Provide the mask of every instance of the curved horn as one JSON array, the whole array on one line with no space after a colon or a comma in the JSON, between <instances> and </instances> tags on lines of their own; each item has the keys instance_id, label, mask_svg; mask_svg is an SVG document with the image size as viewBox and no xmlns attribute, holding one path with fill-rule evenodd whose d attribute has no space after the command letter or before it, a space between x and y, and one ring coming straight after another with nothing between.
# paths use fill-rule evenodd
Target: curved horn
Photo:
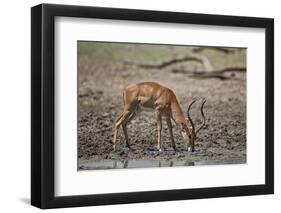
<instances>
[{"instance_id":1,"label":"curved horn","mask_svg":"<svg viewBox=\"0 0 281 213\"><path fill-rule=\"evenodd\" d=\"M206 121L205 116L203 110L204 106L206 102L206 98L205 100L204 98L201 106L201 114L203 118L203 124L197 129L196 134L205 126Z\"/></svg>"},{"instance_id":2,"label":"curved horn","mask_svg":"<svg viewBox=\"0 0 281 213\"><path fill-rule=\"evenodd\" d=\"M194 99L190 104L188 108L187 113L188 120L189 120L192 127L192 130L194 134L195 132L195 127L190 115L189 110L190 112L191 107L197 100L198 99Z\"/></svg>"}]
</instances>

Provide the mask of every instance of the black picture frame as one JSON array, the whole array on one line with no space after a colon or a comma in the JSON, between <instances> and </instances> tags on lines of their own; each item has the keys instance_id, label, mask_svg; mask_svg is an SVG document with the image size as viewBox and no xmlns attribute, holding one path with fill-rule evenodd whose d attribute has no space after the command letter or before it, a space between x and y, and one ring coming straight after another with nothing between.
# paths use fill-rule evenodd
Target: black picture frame
<instances>
[{"instance_id":1,"label":"black picture frame","mask_svg":"<svg viewBox=\"0 0 281 213\"><path fill-rule=\"evenodd\" d=\"M50 208L70 207L113 204L147 202L192 199L268 194L274 193L274 20L270 18L264 18L233 16L155 11L141 10L119 9L96 7L43 4L31 8L31 204L43 209ZM55 125L55 89L54 80L55 76L54 61L54 21L57 16L69 17L92 18L154 22L230 26L257 28L264 28L266 37L265 60L266 109L265 113L266 117L265 140L265 184L257 185L235 186L216 187L212 188L184 189L156 191L103 194L63 196L57 197L54 195L55 183L54 159L55 139L54 135Z\"/></svg>"}]
</instances>

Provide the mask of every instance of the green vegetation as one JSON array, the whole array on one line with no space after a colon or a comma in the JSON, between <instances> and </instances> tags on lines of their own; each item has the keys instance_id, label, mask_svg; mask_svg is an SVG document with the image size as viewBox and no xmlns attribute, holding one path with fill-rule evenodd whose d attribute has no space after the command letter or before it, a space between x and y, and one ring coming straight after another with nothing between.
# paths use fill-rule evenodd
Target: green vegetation
<instances>
[{"instance_id":1,"label":"green vegetation","mask_svg":"<svg viewBox=\"0 0 281 213\"><path fill-rule=\"evenodd\" d=\"M95 42L79 41L78 45L79 57L88 57L98 59L116 61L139 61L147 63L154 63L161 62L165 60L169 60L173 58L180 58L194 53L193 52L194 46L187 46L165 45L138 44L119 43L101 42ZM206 56L210 61L214 67L239 66L246 67L246 48L226 48L230 50L234 50L233 53L226 54L226 53L219 51L207 47L198 54Z\"/></svg>"}]
</instances>

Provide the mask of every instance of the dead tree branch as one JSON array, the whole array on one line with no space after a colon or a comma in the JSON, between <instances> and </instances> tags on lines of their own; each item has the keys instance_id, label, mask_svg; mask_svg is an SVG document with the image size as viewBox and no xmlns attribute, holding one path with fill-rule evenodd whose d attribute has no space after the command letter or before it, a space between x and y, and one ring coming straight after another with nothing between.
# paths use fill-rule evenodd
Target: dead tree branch
<instances>
[{"instance_id":1,"label":"dead tree branch","mask_svg":"<svg viewBox=\"0 0 281 213\"><path fill-rule=\"evenodd\" d=\"M220 69L214 69L211 63L207 57L203 55L191 55L181 58L176 58L162 62L163 63L153 64L143 64L126 61L125 64L133 65L141 68L148 69L162 69L177 63L188 62L192 61L200 63L204 68L203 70L199 71L192 71L184 70L172 69L173 74L174 73L189 73L191 77L200 78L218 78L222 80L224 80L232 78L235 75L229 76L224 75L225 73L230 72L246 72L246 68L244 67L227 67Z\"/></svg>"},{"instance_id":2,"label":"dead tree branch","mask_svg":"<svg viewBox=\"0 0 281 213\"><path fill-rule=\"evenodd\" d=\"M246 72L246 68L244 67L226 67L226 68L214 70L207 72L205 70L199 71L193 71L185 70L173 69L172 72L175 73L181 73L185 74L189 73L191 77L200 78L218 78L222 80L225 80L230 79L234 76L228 76L224 75L225 73L230 72Z\"/></svg>"},{"instance_id":3,"label":"dead tree branch","mask_svg":"<svg viewBox=\"0 0 281 213\"><path fill-rule=\"evenodd\" d=\"M226 54L230 54L235 52L233 49L221 47L197 47L199 48L194 48L192 51L196 53L199 53L205 50L209 49L221 52Z\"/></svg>"},{"instance_id":4,"label":"dead tree branch","mask_svg":"<svg viewBox=\"0 0 281 213\"><path fill-rule=\"evenodd\" d=\"M200 78L218 78L222 80L225 80L230 79L236 75L232 74L231 76L225 76L227 75L223 75L228 72L246 72L246 68L244 67L226 67L226 68L215 70L214 70L211 72L199 71L193 72L191 76L193 77Z\"/></svg>"}]
</instances>

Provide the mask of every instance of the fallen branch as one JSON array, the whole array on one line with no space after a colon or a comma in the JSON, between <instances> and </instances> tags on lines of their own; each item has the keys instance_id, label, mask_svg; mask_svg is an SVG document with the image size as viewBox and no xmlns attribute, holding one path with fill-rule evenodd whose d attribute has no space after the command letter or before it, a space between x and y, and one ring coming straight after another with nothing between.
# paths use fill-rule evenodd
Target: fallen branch
<instances>
[{"instance_id":1,"label":"fallen branch","mask_svg":"<svg viewBox=\"0 0 281 213\"><path fill-rule=\"evenodd\" d=\"M184 70L172 69L173 74L174 73L191 73L190 75L191 77L202 78L218 78L222 80L224 80L232 78L234 76L225 76L224 74L227 72L246 72L246 68L244 67L228 67L221 69L214 69L208 58L202 55L191 55L181 58L177 58L162 62L163 63L153 64L140 64L128 61L125 61L126 64L133 65L146 69L162 69L177 63L179 63L191 61L197 62L203 65L204 69L200 71L192 71ZM218 48L221 49L223 48ZM224 51L226 50L221 50Z\"/></svg>"},{"instance_id":2,"label":"fallen branch","mask_svg":"<svg viewBox=\"0 0 281 213\"><path fill-rule=\"evenodd\" d=\"M192 51L196 53L198 53L208 49L214 50L222 52L226 54L234 53L235 51L232 49L221 47L197 47L199 48L194 48Z\"/></svg>"},{"instance_id":3,"label":"fallen branch","mask_svg":"<svg viewBox=\"0 0 281 213\"><path fill-rule=\"evenodd\" d=\"M215 70L212 70L211 73L215 73L220 74L228 72L246 72L246 68L244 67L228 67L224 68ZM197 74L199 75L201 74L205 74L207 73L204 69L204 71L196 71L192 73ZM210 73L209 71L208 73Z\"/></svg>"},{"instance_id":4,"label":"fallen branch","mask_svg":"<svg viewBox=\"0 0 281 213\"><path fill-rule=\"evenodd\" d=\"M227 80L232 78L234 76L229 77L231 76L226 76L222 74L218 73L205 73L200 75L193 73L193 75L191 75L192 77L199 78L219 78L221 80Z\"/></svg>"},{"instance_id":5,"label":"fallen branch","mask_svg":"<svg viewBox=\"0 0 281 213\"><path fill-rule=\"evenodd\" d=\"M193 71L183 70L173 69L172 72L175 73L182 73L184 74L189 73L191 77L202 78L218 78L222 80L232 79L231 78L235 75L229 76L224 75L225 73L230 72L246 72L246 68L244 67L226 67L226 68L214 70L206 72L205 70L203 71Z\"/></svg>"}]
</instances>

